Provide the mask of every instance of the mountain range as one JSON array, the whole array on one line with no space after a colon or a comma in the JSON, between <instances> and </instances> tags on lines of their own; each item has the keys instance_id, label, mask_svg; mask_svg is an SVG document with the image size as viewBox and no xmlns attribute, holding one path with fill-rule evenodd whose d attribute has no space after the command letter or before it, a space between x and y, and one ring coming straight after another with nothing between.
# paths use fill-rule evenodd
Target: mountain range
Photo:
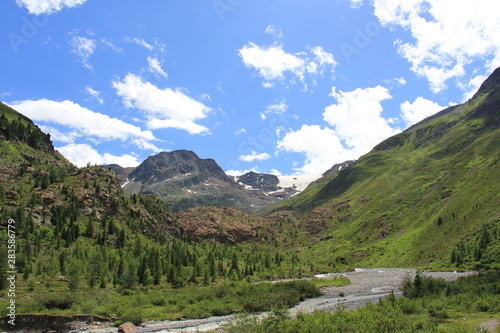
<instances>
[{"instance_id":1,"label":"mountain range","mask_svg":"<svg viewBox=\"0 0 500 333\"><path fill-rule=\"evenodd\" d=\"M356 161L348 161L335 166L301 192L292 186L280 186L280 179L275 176L252 172L238 177L228 177L213 159L201 159L194 152L185 150L166 152L151 156L134 169L117 166L76 168L53 148L49 135L44 133L30 120L4 104L0 104L0 207L2 216L13 216L29 225L27 235L39 228L38 236L47 235L69 247L79 236L94 239L99 244L119 244L128 240L135 242L145 238L158 240L185 239L232 243L280 241L307 260L327 269L356 265L375 266L463 267L477 265L498 266L500 226L499 194L500 166L498 162L500 142L500 69L496 69L467 103L447 108L377 145L373 150ZM248 215L242 212L259 213L260 217Z\"/></svg>"},{"instance_id":2,"label":"mountain range","mask_svg":"<svg viewBox=\"0 0 500 333\"><path fill-rule=\"evenodd\" d=\"M170 152L163 152L149 157L136 168L123 168L118 165L106 165L105 167L115 172L126 194L131 195L140 193L153 194L163 199L168 206L175 212L193 207L219 205L236 208L248 213L255 213L261 211L268 205L287 198L299 192L294 186L288 187L280 186L278 177L274 175L251 172L238 177L229 177L213 159L201 159L194 152L185 150L178 150Z\"/></svg>"}]
</instances>

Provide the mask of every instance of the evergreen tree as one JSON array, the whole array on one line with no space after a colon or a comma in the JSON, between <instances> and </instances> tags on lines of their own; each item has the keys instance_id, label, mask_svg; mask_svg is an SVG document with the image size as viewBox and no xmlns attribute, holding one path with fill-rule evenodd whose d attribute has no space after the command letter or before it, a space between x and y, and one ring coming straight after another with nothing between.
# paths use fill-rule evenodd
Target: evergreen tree
<instances>
[{"instance_id":1,"label":"evergreen tree","mask_svg":"<svg viewBox=\"0 0 500 333\"><path fill-rule=\"evenodd\" d=\"M4 184L0 185L0 204L4 204L6 201L6 191L4 185L2 185Z\"/></svg>"}]
</instances>

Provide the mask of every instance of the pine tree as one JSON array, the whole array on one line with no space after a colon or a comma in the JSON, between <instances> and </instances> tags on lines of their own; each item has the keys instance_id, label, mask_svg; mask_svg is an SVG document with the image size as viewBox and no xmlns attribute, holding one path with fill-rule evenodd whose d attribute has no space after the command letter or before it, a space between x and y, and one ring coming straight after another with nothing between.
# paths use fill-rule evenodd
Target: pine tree
<instances>
[{"instance_id":1,"label":"pine tree","mask_svg":"<svg viewBox=\"0 0 500 333\"><path fill-rule=\"evenodd\" d=\"M47 189L50 185L50 177L48 175L44 175L46 176L43 176L41 184L41 187L43 190Z\"/></svg>"},{"instance_id":2,"label":"pine tree","mask_svg":"<svg viewBox=\"0 0 500 333\"><path fill-rule=\"evenodd\" d=\"M6 191L4 185L0 185L0 204L4 204L6 201Z\"/></svg>"}]
</instances>

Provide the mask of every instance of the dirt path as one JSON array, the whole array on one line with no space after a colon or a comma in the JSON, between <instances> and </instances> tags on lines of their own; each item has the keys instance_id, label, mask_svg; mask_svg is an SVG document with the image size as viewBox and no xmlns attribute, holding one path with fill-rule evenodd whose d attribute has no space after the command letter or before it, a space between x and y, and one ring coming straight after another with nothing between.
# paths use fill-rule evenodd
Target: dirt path
<instances>
[{"instance_id":1,"label":"dirt path","mask_svg":"<svg viewBox=\"0 0 500 333\"><path fill-rule=\"evenodd\" d=\"M349 309L357 308L364 305L368 302L376 302L380 299L386 297L393 291L396 295L401 294L399 288L401 284L406 277L413 277L416 273L416 269L364 269L358 268L353 272L317 275L318 278L331 278L342 275L348 277L351 281L351 285L340 287L326 287L322 288L323 296L305 300L290 310L291 315L300 312L312 312L318 310L333 311L341 304ZM222 325L233 319L233 316L223 316L221 317L214 317L198 320L191 320L164 322L151 322L147 323L136 332L141 333L158 332L162 333L179 332L205 332L217 329ZM428 272L423 275L450 280L454 280L460 277L470 275L476 273L436 272ZM116 328L109 328L105 329L80 331L88 333L105 333L116 332Z\"/></svg>"}]
</instances>

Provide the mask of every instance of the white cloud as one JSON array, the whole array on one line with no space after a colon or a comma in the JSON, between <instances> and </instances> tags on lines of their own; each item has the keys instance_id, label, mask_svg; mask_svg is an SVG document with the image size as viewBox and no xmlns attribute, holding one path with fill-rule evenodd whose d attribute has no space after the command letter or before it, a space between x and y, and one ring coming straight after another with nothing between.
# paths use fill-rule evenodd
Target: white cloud
<instances>
[{"instance_id":1,"label":"white cloud","mask_svg":"<svg viewBox=\"0 0 500 333\"><path fill-rule=\"evenodd\" d=\"M70 8L84 3L88 0L15 0L19 6L27 8L30 14L40 15L41 14L49 14L60 11L65 7Z\"/></svg>"},{"instance_id":2,"label":"white cloud","mask_svg":"<svg viewBox=\"0 0 500 333\"><path fill-rule=\"evenodd\" d=\"M240 155L238 158L239 160L247 162L260 161L266 160L270 158L271 156L267 153L263 153L259 154L255 151L253 151L249 154L245 155Z\"/></svg>"},{"instance_id":3,"label":"white cloud","mask_svg":"<svg viewBox=\"0 0 500 333\"><path fill-rule=\"evenodd\" d=\"M143 47L151 51L154 49L154 46L148 43L143 39L137 38L133 38L132 41L138 45Z\"/></svg>"},{"instance_id":4,"label":"white cloud","mask_svg":"<svg viewBox=\"0 0 500 333\"><path fill-rule=\"evenodd\" d=\"M255 172L260 173L259 168L256 166L253 167L253 168L245 170L229 170L224 172L229 176L235 177L243 175L252 171Z\"/></svg>"},{"instance_id":5,"label":"white cloud","mask_svg":"<svg viewBox=\"0 0 500 333\"><path fill-rule=\"evenodd\" d=\"M358 8L362 7L364 4L364 0L349 0L350 4L350 7L355 9Z\"/></svg>"},{"instance_id":6,"label":"white cloud","mask_svg":"<svg viewBox=\"0 0 500 333\"><path fill-rule=\"evenodd\" d=\"M152 73L158 76L165 77L163 78L168 78L168 76L166 72L162 69L162 65L158 59L156 58L151 57L147 57L148 65L148 70Z\"/></svg>"},{"instance_id":7,"label":"white cloud","mask_svg":"<svg viewBox=\"0 0 500 333\"><path fill-rule=\"evenodd\" d=\"M317 125L304 125L298 130L287 133L283 139L278 142L277 149L289 152L302 153L306 155L306 159L304 164L299 170L305 174L313 174L322 173L329 169L334 164L346 160L354 158L356 155L348 151L343 147L341 142L335 131L329 128L323 128Z\"/></svg>"},{"instance_id":8,"label":"white cloud","mask_svg":"<svg viewBox=\"0 0 500 333\"><path fill-rule=\"evenodd\" d=\"M380 102L392 98L387 89L381 86L376 87L363 89L359 88L350 92L336 92L335 88L332 89L332 96L337 100L337 104L330 105L325 110L323 114L325 120L335 129L336 133L342 140L345 146L359 155L369 152L376 144L392 135L398 133L389 126L387 121L381 115L383 108Z\"/></svg>"},{"instance_id":9,"label":"white cloud","mask_svg":"<svg viewBox=\"0 0 500 333\"><path fill-rule=\"evenodd\" d=\"M339 64L334 60L333 54L326 52L321 46L311 47L310 49L315 58L319 63L321 65L329 65L333 68Z\"/></svg>"},{"instance_id":10,"label":"white cloud","mask_svg":"<svg viewBox=\"0 0 500 333\"><path fill-rule=\"evenodd\" d=\"M268 88L274 87L274 81L280 81L285 82L286 74L290 72L291 76L289 82L293 84L297 80L304 84L304 90L307 90L306 78L306 74L315 75L322 75L325 70L329 70L332 72L337 64L333 57L333 55L327 52L320 46L309 48L310 53L302 52L295 54L288 53L283 50L283 45L275 44L268 46L259 46L252 42L250 42L238 51L243 62L247 67L255 69L258 75L264 79L263 83L263 87Z\"/></svg>"},{"instance_id":11,"label":"white cloud","mask_svg":"<svg viewBox=\"0 0 500 333\"><path fill-rule=\"evenodd\" d=\"M75 132L65 133L60 132L59 130L53 127L45 125L40 125L41 130L45 133L49 133L50 134L53 141L66 143L74 143L75 139L78 137L78 133Z\"/></svg>"},{"instance_id":12,"label":"white cloud","mask_svg":"<svg viewBox=\"0 0 500 333\"><path fill-rule=\"evenodd\" d=\"M465 91L464 96L462 101L464 102L473 97L473 95L477 92L481 85L488 77L488 75L484 74L486 75L478 75L472 78L462 89Z\"/></svg>"},{"instance_id":13,"label":"white cloud","mask_svg":"<svg viewBox=\"0 0 500 333\"><path fill-rule=\"evenodd\" d=\"M270 25L266 28L265 33L266 33L271 35L276 38L280 38L283 37L283 34L281 29L277 29L274 25Z\"/></svg>"},{"instance_id":14,"label":"white cloud","mask_svg":"<svg viewBox=\"0 0 500 333\"><path fill-rule=\"evenodd\" d=\"M278 143L277 148L285 151L305 154L306 158L305 163L298 170L305 174L315 174L322 173L330 168L333 164L352 159L356 159L363 154L368 153L377 143L399 132L389 126L390 121L385 119L381 115L383 110L381 102L391 98L388 89L378 86L373 88L359 89L349 92L337 92L333 87L331 95L337 100L337 104L333 104L325 108L323 115L324 119L332 128L315 125L303 125L301 129L287 133Z\"/></svg>"},{"instance_id":15,"label":"white cloud","mask_svg":"<svg viewBox=\"0 0 500 333\"><path fill-rule=\"evenodd\" d=\"M428 80L431 90L436 93L446 89L447 81L452 78L470 80L464 77L467 72L466 66L471 66L485 74L493 71L500 63L500 21L497 16L500 11L500 2L488 0L479 0L472 4L466 1L444 0L374 0L375 13L383 26L394 28L401 27L411 32L413 39L409 41L397 40L398 50L411 64L412 71Z\"/></svg>"},{"instance_id":16,"label":"white cloud","mask_svg":"<svg viewBox=\"0 0 500 333\"><path fill-rule=\"evenodd\" d=\"M170 88L161 89L148 82L143 82L141 78L133 74L129 74L121 81L113 81L113 87L117 90L117 94L122 97L124 104L128 108L137 108L145 112L150 116L147 125L150 129L169 128L174 128L186 130L191 134L200 134L210 132L207 128L195 123L195 121L206 118L211 109L200 102L193 99L185 94L182 90L178 88L174 90Z\"/></svg>"},{"instance_id":17,"label":"white cloud","mask_svg":"<svg viewBox=\"0 0 500 333\"><path fill-rule=\"evenodd\" d=\"M242 129L238 129L237 131L235 131L236 136L237 135L243 134L247 132L245 128L240 128Z\"/></svg>"},{"instance_id":18,"label":"white cloud","mask_svg":"<svg viewBox=\"0 0 500 333\"><path fill-rule=\"evenodd\" d=\"M278 103L267 106L266 110L260 114L262 120L266 120L268 114L281 114L285 113L288 108L288 106L286 102L286 100L283 100Z\"/></svg>"},{"instance_id":19,"label":"white cloud","mask_svg":"<svg viewBox=\"0 0 500 333\"><path fill-rule=\"evenodd\" d=\"M401 116L406 125L410 126L446 108L438 104L422 97L417 97L413 103L406 101L401 104Z\"/></svg>"},{"instance_id":20,"label":"white cloud","mask_svg":"<svg viewBox=\"0 0 500 333\"><path fill-rule=\"evenodd\" d=\"M96 99L99 103L99 104L103 104L104 102L104 100L103 99L99 97L100 93L100 92L95 90L89 86L88 85L85 89L85 90L88 94Z\"/></svg>"},{"instance_id":21,"label":"white cloud","mask_svg":"<svg viewBox=\"0 0 500 333\"><path fill-rule=\"evenodd\" d=\"M57 148L57 150L78 167L83 167L90 163L91 165L118 164L123 167L134 167L140 164L136 157L128 154L117 156L107 153L101 155L99 152L89 145L85 144L71 144Z\"/></svg>"},{"instance_id":22,"label":"white cloud","mask_svg":"<svg viewBox=\"0 0 500 333\"><path fill-rule=\"evenodd\" d=\"M155 51L155 50L160 52L163 53L165 52L166 45L157 38L153 38L151 43L146 42L144 39L136 37L133 38L129 37L125 37L125 42L129 43L133 43L142 47L150 51Z\"/></svg>"},{"instance_id":23,"label":"white cloud","mask_svg":"<svg viewBox=\"0 0 500 333\"><path fill-rule=\"evenodd\" d=\"M303 59L297 56L285 52L282 45L274 45L267 47L261 47L252 42L251 42L238 51L244 63L248 67L252 67L256 69L261 77L262 77L267 81L283 78L286 71L290 71L299 76L302 71L305 64Z\"/></svg>"},{"instance_id":24,"label":"white cloud","mask_svg":"<svg viewBox=\"0 0 500 333\"><path fill-rule=\"evenodd\" d=\"M89 64L88 60L92 55L96 49L96 45L95 40L80 36L74 36L69 43L72 48L72 52L76 54L80 58L80 62L88 69L93 70L92 66Z\"/></svg>"},{"instance_id":25,"label":"white cloud","mask_svg":"<svg viewBox=\"0 0 500 333\"><path fill-rule=\"evenodd\" d=\"M102 44L108 47L114 51L118 53L123 53L123 49L115 45L111 42L106 40L105 38L101 38L100 41Z\"/></svg>"},{"instance_id":26,"label":"white cloud","mask_svg":"<svg viewBox=\"0 0 500 333\"><path fill-rule=\"evenodd\" d=\"M43 99L39 100L28 100L9 103L9 105L30 118L35 121L40 122L56 124L67 126L75 131L69 135L75 137L83 137L90 140L93 138L100 140L114 140L118 139L123 141L130 140L134 143L138 140L147 142L157 140L154 136L151 131L144 131L138 127L100 113L94 112L71 101L66 100L61 102ZM153 150L159 150L158 148Z\"/></svg>"}]
</instances>

